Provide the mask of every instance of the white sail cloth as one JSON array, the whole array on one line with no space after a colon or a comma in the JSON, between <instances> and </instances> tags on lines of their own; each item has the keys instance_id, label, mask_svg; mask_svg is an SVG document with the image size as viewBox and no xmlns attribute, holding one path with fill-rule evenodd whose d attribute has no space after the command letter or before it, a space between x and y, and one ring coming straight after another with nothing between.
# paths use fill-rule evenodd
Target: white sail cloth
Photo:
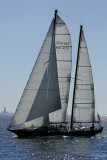
<instances>
[{"instance_id":1,"label":"white sail cloth","mask_svg":"<svg viewBox=\"0 0 107 160\"><path fill-rule=\"evenodd\" d=\"M51 123L52 122L65 122L66 118L66 114L68 103L69 96L69 92L71 76L71 72L72 58L72 53L71 55L72 49L70 35L66 25L62 19L61 19L58 15L56 19L55 36L56 53L57 61L57 68L58 76L59 86L61 102L61 109L49 115Z\"/></svg>"},{"instance_id":2,"label":"white sail cloth","mask_svg":"<svg viewBox=\"0 0 107 160\"><path fill-rule=\"evenodd\" d=\"M30 76L26 86L19 103L13 118L10 126L13 126L25 123L25 126L29 126L31 123L36 126L47 125L49 125L49 119L50 117L50 121L61 121L65 120L66 111L67 107L69 91L70 80L71 66L71 49L70 36L69 34L66 26L59 16L57 16L56 19L56 24L53 18L53 20L51 24L48 32L41 49L37 59ZM53 112L57 110L59 110L59 112L55 112L55 113ZM53 113L51 114L48 116L49 113Z\"/></svg>"},{"instance_id":3,"label":"white sail cloth","mask_svg":"<svg viewBox=\"0 0 107 160\"><path fill-rule=\"evenodd\" d=\"M73 122L91 122L95 121L95 108L94 91L94 86L92 72L89 56L87 47L86 42L84 36L83 30L81 30L80 44L79 49L78 63L77 70L76 80L75 89L75 95L73 109Z\"/></svg>"}]
</instances>

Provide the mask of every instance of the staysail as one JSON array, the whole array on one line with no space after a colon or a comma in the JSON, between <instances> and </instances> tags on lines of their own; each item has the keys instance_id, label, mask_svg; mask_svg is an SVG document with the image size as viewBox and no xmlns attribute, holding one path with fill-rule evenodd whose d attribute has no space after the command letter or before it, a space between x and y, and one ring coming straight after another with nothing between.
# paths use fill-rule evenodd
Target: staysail
<instances>
[{"instance_id":1,"label":"staysail","mask_svg":"<svg viewBox=\"0 0 107 160\"><path fill-rule=\"evenodd\" d=\"M70 36L67 29L65 24L57 14L56 14L54 19L53 19L48 32L36 61L30 76L23 93L11 123L10 126L13 126L21 124L25 124L25 126L29 126L32 124L39 126L44 125L42 124L48 125L51 120L56 117L55 121L58 121L58 116L62 122L61 118L62 116L64 120L67 107L70 80L71 64L71 51ZM61 49L57 48L59 47L63 47ZM59 110L58 114L56 111ZM66 38L63 37L65 36Z\"/></svg>"},{"instance_id":2,"label":"staysail","mask_svg":"<svg viewBox=\"0 0 107 160\"><path fill-rule=\"evenodd\" d=\"M79 43L78 50L77 61L76 70L74 86L73 102L72 109L72 114L71 123L76 122L91 122L95 121L95 108L94 91L94 86L92 72L90 61L89 57L88 50L85 39L83 30L81 25L80 32Z\"/></svg>"}]
</instances>

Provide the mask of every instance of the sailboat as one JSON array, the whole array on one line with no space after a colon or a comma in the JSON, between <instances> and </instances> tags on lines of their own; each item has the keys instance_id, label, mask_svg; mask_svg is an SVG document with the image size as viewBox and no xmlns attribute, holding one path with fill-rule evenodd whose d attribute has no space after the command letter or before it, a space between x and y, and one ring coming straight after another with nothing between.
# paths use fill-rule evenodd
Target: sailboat
<instances>
[{"instance_id":1,"label":"sailboat","mask_svg":"<svg viewBox=\"0 0 107 160\"><path fill-rule=\"evenodd\" d=\"M42 46L39 54L32 71L22 95L15 113L9 126L8 130L14 133L19 137L44 136L54 136L58 135L73 136L91 136L102 132L103 128L101 126L97 128L90 127L76 126L73 124L86 123L90 123L95 124L95 112L94 89L94 85L92 75L91 66L89 58L88 51L85 40L82 26L80 26L80 32L78 50L76 70L75 77L73 98L71 119L71 123L70 127L66 119L67 109L69 97L70 84L71 80L72 55L72 47L71 43L70 34L65 23L59 16L56 9L55 14L48 31L45 39Z\"/></svg>"}]
</instances>

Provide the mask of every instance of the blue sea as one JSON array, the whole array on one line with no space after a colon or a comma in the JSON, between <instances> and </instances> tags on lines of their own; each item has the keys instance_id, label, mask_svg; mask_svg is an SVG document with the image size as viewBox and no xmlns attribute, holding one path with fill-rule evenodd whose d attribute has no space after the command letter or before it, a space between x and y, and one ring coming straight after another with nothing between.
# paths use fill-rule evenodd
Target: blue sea
<instances>
[{"instance_id":1,"label":"blue sea","mask_svg":"<svg viewBox=\"0 0 107 160\"><path fill-rule=\"evenodd\" d=\"M102 117L102 124L104 127L104 129L102 133L97 135L93 137L49 137L29 139L18 139L16 135L8 131L7 132L7 127L9 124L12 117L13 116L5 115L0 115L0 160L107 160L107 117Z\"/></svg>"}]
</instances>

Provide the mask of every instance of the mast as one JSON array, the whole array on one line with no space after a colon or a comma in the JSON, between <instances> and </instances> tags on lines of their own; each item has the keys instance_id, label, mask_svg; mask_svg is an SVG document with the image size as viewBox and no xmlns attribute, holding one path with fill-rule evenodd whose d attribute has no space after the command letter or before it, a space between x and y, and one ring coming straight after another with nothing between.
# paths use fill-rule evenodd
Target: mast
<instances>
[{"instance_id":1,"label":"mast","mask_svg":"<svg viewBox=\"0 0 107 160\"><path fill-rule=\"evenodd\" d=\"M71 120L71 130L73 127L73 112L74 102L75 94L76 80L77 70L78 66L79 54L80 42L81 38L81 34L83 26L81 24L80 27L80 31L79 38L78 49L77 56L76 69L75 74L74 87L73 96L72 107Z\"/></svg>"},{"instance_id":2,"label":"mast","mask_svg":"<svg viewBox=\"0 0 107 160\"><path fill-rule=\"evenodd\" d=\"M56 19L58 11L58 10L55 10L54 17L54 32L55 30Z\"/></svg>"}]
</instances>

